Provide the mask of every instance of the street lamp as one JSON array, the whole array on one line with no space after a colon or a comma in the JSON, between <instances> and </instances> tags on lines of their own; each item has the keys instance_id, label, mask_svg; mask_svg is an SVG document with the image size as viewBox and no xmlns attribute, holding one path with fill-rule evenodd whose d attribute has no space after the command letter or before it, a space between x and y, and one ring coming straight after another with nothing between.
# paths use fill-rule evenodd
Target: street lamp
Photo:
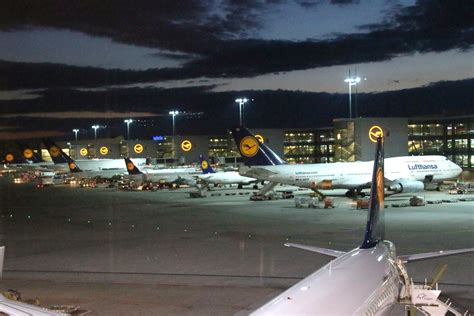
<instances>
[{"instance_id":1,"label":"street lamp","mask_svg":"<svg viewBox=\"0 0 474 316\"><path fill-rule=\"evenodd\" d=\"M179 113L179 111L173 110L175 111L170 111L169 114L170 115L172 116L172 155L173 159L177 158L175 156L175 115L176 117Z\"/></svg>"},{"instance_id":2,"label":"street lamp","mask_svg":"<svg viewBox=\"0 0 474 316\"><path fill-rule=\"evenodd\" d=\"M246 98L237 98L239 99L235 99L235 102L239 104L239 120L240 126L243 126L243 108L245 104L246 103L250 100Z\"/></svg>"},{"instance_id":3,"label":"street lamp","mask_svg":"<svg viewBox=\"0 0 474 316\"><path fill-rule=\"evenodd\" d=\"M351 97L352 91L352 86L355 85L361 81L360 77L358 77L352 78L350 75L350 70L349 73L349 77L345 78L344 82L348 83L349 89L349 118L352 118L352 101Z\"/></svg>"},{"instance_id":4,"label":"street lamp","mask_svg":"<svg viewBox=\"0 0 474 316\"><path fill-rule=\"evenodd\" d=\"M75 157L77 160L78 155L77 157L78 140L78 135L79 129L74 129L72 130L75 134L75 146L74 151Z\"/></svg>"},{"instance_id":5,"label":"street lamp","mask_svg":"<svg viewBox=\"0 0 474 316\"><path fill-rule=\"evenodd\" d=\"M94 141L95 139L94 148L94 154L96 158L97 156L97 129L101 128L100 127L99 125L93 125L92 127L94 130Z\"/></svg>"},{"instance_id":6,"label":"street lamp","mask_svg":"<svg viewBox=\"0 0 474 316\"><path fill-rule=\"evenodd\" d=\"M134 121L131 119L127 119L123 121L125 122L124 123L128 124L127 125L127 147L126 145L127 149L127 156L129 156L129 146L130 132L129 125Z\"/></svg>"}]
</instances>

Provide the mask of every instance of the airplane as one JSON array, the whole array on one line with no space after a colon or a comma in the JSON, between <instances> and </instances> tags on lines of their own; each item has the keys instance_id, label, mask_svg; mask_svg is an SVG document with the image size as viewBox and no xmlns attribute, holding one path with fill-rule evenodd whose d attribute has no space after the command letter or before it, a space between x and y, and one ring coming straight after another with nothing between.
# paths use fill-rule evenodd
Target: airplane
<instances>
[{"instance_id":1,"label":"airplane","mask_svg":"<svg viewBox=\"0 0 474 316\"><path fill-rule=\"evenodd\" d=\"M242 175L272 182L310 188L314 190L325 189L348 189L346 196L362 195L361 190L370 187L371 169L372 162L345 162L310 164L288 164L272 151L269 147L262 143L247 129L243 127L232 129L233 137L244 160L246 167L241 167L238 173ZM386 165L386 186L395 193L420 191L424 189L426 184L440 182L457 178L463 170L444 156L426 155L428 156L408 156L394 157L385 159Z\"/></svg>"},{"instance_id":2,"label":"airplane","mask_svg":"<svg viewBox=\"0 0 474 316\"><path fill-rule=\"evenodd\" d=\"M0 314L10 315L15 316L31 315L40 316L64 316L69 314L62 313L41 307L33 305L18 301L8 299L2 294L0 294ZM5 250L5 245L0 248L0 278L1 280L3 269L4 256Z\"/></svg>"},{"instance_id":3,"label":"airplane","mask_svg":"<svg viewBox=\"0 0 474 316\"><path fill-rule=\"evenodd\" d=\"M103 174L124 173L126 172L126 167L122 159L83 159L79 160L75 160L74 163L78 168L84 172L97 172L97 175ZM43 142L49 153L56 167L65 172L69 170L70 157L56 144L50 140L44 138ZM146 158L136 158L135 161L138 165L145 165L146 162Z\"/></svg>"},{"instance_id":4,"label":"airplane","mask_svg":"<svg viewBox=\"0 0 474 316\"><path fill-rule=\"evenodd\" d=\"M474 248L470 248L397 256L395 244L385 239L384 224L384 166L383 137L378 137L377 142L375 159L373 163L373 167L369 208L365 232L361 245L353 250L347 252L286 242L285 246L307 250L335 258L326 265L308 276L250 314L254 316L271 315L380 315L387 314L399 303L420 308L426 311L434 308L450 308L437 298L441 291L430 288L426 286L415 285L407 273L405 263L466 253L474 252ZM432 305L438 303L438 307Z\"/></svg>"},{"instance_id":5,"label":"airplane","mask_svg":"<svg viewBox=\"0 0 474 316\"><path fill-rule=\"evenodd\" d=\"M257 184L255 183L259 181L257 179L248 177L242 176L236 171L216 172L212 167L207 159L202 155L200 155L200 159L201 167L203 174L197 176L202 181L208 184L211 183L215 185L237 184L240 189L243 185L247 185L252 183Z\"/></svg>"},{"instance_id":6,"label":"airplane","mask_svg":"<svg viewBox=\"0 0 474 316\"><path fill-rule=\"evenodd\" d=\"M194 186L196 181L192 175L196 175L197 172L195 168L178 168L164 169L144 168L141 170L132 162L130 158L125 158L125 164L129 175L133 180L137 180L140 184L148 182L171 185L175 184L179 185L183 184L190 185Z\"/></svg>"}]
</instances>

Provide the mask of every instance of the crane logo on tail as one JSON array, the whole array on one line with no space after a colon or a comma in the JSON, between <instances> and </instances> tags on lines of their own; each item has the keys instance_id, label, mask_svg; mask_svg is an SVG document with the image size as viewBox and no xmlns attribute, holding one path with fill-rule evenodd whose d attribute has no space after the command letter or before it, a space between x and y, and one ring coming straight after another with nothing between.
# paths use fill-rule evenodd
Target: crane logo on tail
<instances>
[{"instance_id":1,"label":"crane logo on tail","mask_svg":"<svg viewBox=\"0 0 474 316\"><path fill-rule=\"evenodd\" d=\"M23 156L27 159L29 159L33 157L33 151L29 148L25 149L23 152Z\"/></svg>"},{"instance_id":2,"label":"crane logo on tail","mask_svg":"<svg viewBox=\"0 0 474 316\"><path fill-rule=\"evenodd\" d=\"M369 138L372 142L376 143L377 142L377 138L385 136L384 135L383 130L380 126L374 125L369 130Z\"/></svg>"},{"instance_id":3,"label":"crane logo on tail","mask_svg":"<svg viewBox=\"0 0 474 316\"><path fill-rule=\"evenodd\" d=\"M127 165L127 170L132 171L134 168L134 164L130 162L128 162Z\"/></svg>"},{"instance_id":4,"label":"crane logo on tail","mask_svg":"<svg viewBox=\"0 0 474 316\"><path fill-rule=\"evenodd\" d=\"M60 149L58 147L54 146L52 146L51 148L50 146L49 152L52 157L58 157L60 153Z\"/></svg>"},{"instance_id":5,"label":"crane logo on tail","mask_svg":"<svg viewBox=\"0 0 474 316\"><path fill-rule=\"evenodd\" d=\"M259 142L255 137L249 136L245 136L240 142L240 146L239 144L240 151L244 156L248 157L252 157L256 155L259 149Z\"/></svg>"},{"instance_id":6,"label":"crane logo on tail","mask_svg":"<svg viewBox=\"0 0 474 316\"><path fill-rule=\"evenodd\" d=\"M13 154L8 154L5 156L5 160L8 162L12 162L14 159L14 158Z\"/></svg>"},{"instance_id":7,"label":"crane logo on tail","mask_svg":"<svg viewBox=\"0 0 474 316\"><path fill-rule=\"evenodd\" d=\"M203 160L201 164L201 166L203 170L207 169L209 165L208 165L207 161Z\"/></svg>"}]
</instances>

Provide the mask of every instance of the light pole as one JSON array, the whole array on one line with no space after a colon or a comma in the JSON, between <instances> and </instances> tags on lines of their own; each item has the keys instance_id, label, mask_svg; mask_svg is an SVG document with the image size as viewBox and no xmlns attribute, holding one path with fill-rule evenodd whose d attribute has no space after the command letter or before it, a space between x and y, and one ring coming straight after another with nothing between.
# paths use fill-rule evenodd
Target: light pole
<instances>
[{"instance_id":1,"label":"light pole","mask_svg":"<svg viewBox=\"0 0 474 316\"><path fill-rule=\"evenodd\" d=\"M131 119L127 119L123 121L125 122L124 123L128 124L127 125L127 147L126 145L127 151L127 157L129 157L129 146L130 132L129 125L134 121Z\"/></svg>"},{"instance_id":2,"label":"light pole","mask_svg":"<svg viewBox=\"0 0 474 316\"><path fill-rule=\"evenodd\" d=\"M345 78L344 81L344 82L348 83L349 89L349 118L352 118L352 98L351 100L352 87L353 85L357 85L361 80L361 78L359 77L352 78L349 69L349 77Z\"/></svg>"},{"instance_id":3,"label":"light pole","mask_svg":"<svg viewBox=\"0 0 474 316\"><path fill-rule=\"evenodd\" d=\"M175 111L170 111L169 113L172 117L172 156L175 161L176 156L175 158L175 115L176 117L179 113L179 111L173 110Z\"/></svg>"},{"instance_id":4,"label":"light pole","mask_svg":"<svg viewBox=\"0 0 474 316\"><path fill-rule=\"evenodd\" d=\"M76 160L78 158L77 154L78 144L78 135L79 129L74 129L72 130L75 134L75 143L74 154Z\"/></svg>"},{"instance_id":5,"label":"light pole","mask_svg":"<svg viewBox=\"0 0 474 316\"><path fill-rule=\"evenodd\" d=\"M97 129L101 126L97 125L93 125L92 127L94 130L94 141L95 139L94 146L94 156L97 157Z\"/></svg>"},{"instance_id":6,"label":"light pole","mask_svg":"<svg viewBox=\"0 0 474 316\"><path fill-rule=\"evenodd\" d=\"M239 104L239 120L240 126L243 126L243 108L245 104L246 103L250 100L246 98L237 98L239 99L235 99L235 102Z\"/></svg>"}]
</instances>

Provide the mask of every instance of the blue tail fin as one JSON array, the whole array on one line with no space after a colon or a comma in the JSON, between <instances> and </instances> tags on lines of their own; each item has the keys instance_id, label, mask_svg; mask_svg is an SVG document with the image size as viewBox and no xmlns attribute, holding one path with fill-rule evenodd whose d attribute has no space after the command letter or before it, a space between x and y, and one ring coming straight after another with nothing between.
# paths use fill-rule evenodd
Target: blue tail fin
<instances>
[{"instance_id":1,"label":"blue tail fin","mask_svg":"<svg viewBox=\"0 0 474 316\"><path fill-rule=\"evenodd\" d=\"M32 163L36 163L43 162L43 160L41 156L30 147L24 144L20 143L19 146L22 153L23 158L27 160L28 162Z\"/></svg>"},{"instance_id":2,"label":"blue tail fin","mask_svg":"<svg viewBox=\"0 0 474 316\"><path fill-rule=\"evenodd\" d=\"M135 165L131 160L130 158L124 158L127 170L129 174L129 175L133 175L142 174L142 173Z\"/></svg>"},{"instance_id":3,"label":"blue tail fin","mask_svg":"<svg viewBox=\"0 0 474 316\"><path fill-rule=\"evenodd\" d=\"M201 167L203 174L215 173L215 172L211 166L208 160L209 159L204 158L203 154L202 156L201 154L199 157L201 165Z\"/></svg>"},{"instance_id":4,"label":"blue tail fin","mask_svg":"<svg viewBox=\"0 0 474 316\"><path fill-rule=\"evenodd\" d=\"M70 157L56 144L53 141L46 139L43 142L49 152L52 159L55 164L62 163L67 163L70 171L71 173L75 173L82 172L82 171L76 164L74 160Z\"/></svg>"},{"instance_id":5,"label":"blue tail fin","mask_svg":"<svg viewBox=\"0 0 474 316\"><path fill-rule=\"evenodd\" d=\"M258 140L247 128L243 127L240 127L232 129L232 133L238 149L240 153L244 160L244 163L249 166L264 165L278 165L287 163L283 160L268 147L263 143Z\"/></svg>"},{"instance_id":6,"label":"blue tail fin","mask_svg":"<svg viewBox=\"0 0 474 316\"><path fill-rule=\"evenodd\" d=\"M52 159L55 164L59 164L68 163L68 161L66 158L67 155L63 152L59 146L52 141L48 139L43 139L43 142L50 155Z\"/></svg>"},{"instance_id":7,"label":"blue tail fin","mask_svg":"<svg viewBox=\"0 0 474 316\"><path fill-rule=\"evenodd\" d=\"M3 163L10 164L21 164L28 163L21 155L17 155L14 151L8 151L4 156Z\"/></svg>"},{"instance_id":8,"label":"blue tail fin","mask_svg":"<svg viewBox=\"0 0 474 316\"><path fill-rule=\"evenodd\" d=\"M377 140L372 179L370 200L369 205L368 216L364 240L361 246L362 249L366 249L374 247L378 242L385 239L384 214L384 137L378 137Z\"/></svg>"}]
</instances>

